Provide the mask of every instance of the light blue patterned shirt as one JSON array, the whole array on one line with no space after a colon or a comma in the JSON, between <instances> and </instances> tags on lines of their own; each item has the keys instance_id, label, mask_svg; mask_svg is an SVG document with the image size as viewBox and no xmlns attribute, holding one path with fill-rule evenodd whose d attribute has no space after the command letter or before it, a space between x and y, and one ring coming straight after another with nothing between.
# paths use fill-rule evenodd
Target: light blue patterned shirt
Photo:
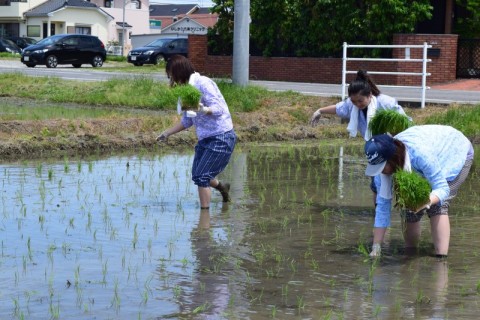
<instances>
[{"instance_id":1,"label":"light blue patterned shirt","mask_svg":"<svg viewBox=\"0 0 480 320\"><path fill-rule=\"evenodd\" d=\"M412 170L418 173L429 181L432 189L431 193L437 196L440 200L440 205L449 195L450 189L448 185L448 181L453 181L461 171L467 158L473 158L473 147L470 141L459 131L450 126L436 125L424 125L420 126L413 126L395 136L394 138L403 142L406 146L411 162ZM382 198L377 192L377 200L375 222L374 227L386 227L390 226L391 204L392 199L388 199ZM378 191L380 189L380 176L375 176L375 182Z\"/></svg>"},{"instance_id":2,"label":"light blue patterned shirt","mask_svg":"<svg viewBox=\"0 0 480 320\"><path fill-rule=\"evenodd\" d=\"M181 122L185 129L195 125L198 140L224 133L233 129L232 119L226 102L216 83L208 77L198 75L195 79L195 83L192 84L202 93L201 102L204 106L211 108L212 114L208 115L197 113L197 117L192 118L185 117L187 113L183 112Z\"/></svg>"},{"instance_id":3,"label":"light blue patterned shirt","mask_svg":"<svg viewBox=\"0 0 480 320\"><path fill-rule=\"evenodd\" d=\"M377 98L377 107L376 111L385 110L394 110L401 114L406 115L403 109L397 102L395 98L382 94L381 94L375 98ZM336 114L340 117L346 119L350 119L350 115L354 106L349 97L347 99L336 104ZM366 115L360 109L359 112L357 131L365 138L365 136L367 129L367 124ZM409 117L410 121L412 119Z\"/></svg>"}]
</instances>

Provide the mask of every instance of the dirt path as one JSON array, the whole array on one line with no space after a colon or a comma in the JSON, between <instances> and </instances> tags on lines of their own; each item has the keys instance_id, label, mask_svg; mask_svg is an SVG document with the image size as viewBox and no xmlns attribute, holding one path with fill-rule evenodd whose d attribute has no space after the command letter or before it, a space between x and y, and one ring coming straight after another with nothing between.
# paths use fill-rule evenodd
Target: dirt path
<instances>
[{"instance_id":1,"label":"dirt path","mask_svg":"<svg viewBox=\"0 0 480 320\"><path fill-rule=\"evenodd\" d=\"M164 112L126 109L128 113L113 117L89 119L16 120L6 120L0 114L0 158L6 160L29 159L39 157L59 157L108 152L117 152L131 150L165 150L192 147L196 142L194 130L187 130L171 137L167 143L159 144L156 140L157 135L180 118L173 112ZM273 101L256 112L232 114L234 125L240 144L272 142L320 141L328 139L348 139L345 123L335 116L325 115L318 127L309 126L309 119L320 103L327 105L336 101L315 97L308 97L299 103ZM445 106L429 106L424 109L407 109L406 112L414 118L416 123L421 124L425 117L434 113L447 111ZM63 108L75 108L79 105L36 101L34 105L56 105ZM8 98L9 105L31 105L33 102L16 98Z\"/></svg>"}]
</instances>

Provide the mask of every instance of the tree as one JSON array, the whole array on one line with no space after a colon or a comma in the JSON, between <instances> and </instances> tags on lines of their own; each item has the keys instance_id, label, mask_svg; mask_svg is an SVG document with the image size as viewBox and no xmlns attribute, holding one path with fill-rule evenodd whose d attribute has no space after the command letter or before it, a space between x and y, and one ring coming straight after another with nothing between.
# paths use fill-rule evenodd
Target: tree
<instances>
[{"instance_id":1,"label":"tree","mask_svg":"<svg viewBox=\"0 0 480 320\"><path fill-rule=\"evenodd\" d=\"M233 34L234 26L233 22L234 16L234 0L213 0L214 5L211 11L214 13L218 14L218 20L214 27L208 30L209 46L210 50L215 54L232 54L233 50Z\"/></svg>"},{"instance_id":2,"label":"tree","mask_svg":"<svg viewBox=\"0 0 480 320\"><path fill-rule=\"evenodd\" d=\"M463 18L458 18L454 28L454 32L460 34L460 36L467 38L473 38L480 37L480 0L456 0L457 5L467 11L467 16Z\"/></svg>"},{"instance_id":3,"label":"tree","mask_svg":"<svg viewBox=\"0 0 480 320\"><path fill-rule=\"evenodd\" d=\"M395 33L413 32L417 23L431 18L432 7L429 0L322 0L279 0L273 1L251 0L251 14L252 22L251 29L252 48L260 48L263 55L328 56L340 56L343 42L359 44L390 44ZM214 0L216 4L213 10L220 13L220 20L224 18L233 19L233 1ZM225 20L214 32L221 33L228 26L233 25Z\"/></svg>"}]
</instances>

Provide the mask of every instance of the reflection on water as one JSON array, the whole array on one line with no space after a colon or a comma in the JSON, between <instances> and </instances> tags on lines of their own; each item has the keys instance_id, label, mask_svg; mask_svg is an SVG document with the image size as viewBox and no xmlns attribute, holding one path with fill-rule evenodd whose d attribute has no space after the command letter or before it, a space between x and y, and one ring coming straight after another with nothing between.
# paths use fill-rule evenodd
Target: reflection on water
<instances>
[{"instance_id":1,"label":"reflection on water","mask_svg":"<svg viewBox=\"0 0 480 320\"><path fill-rule=\"evenodd\" d=\"M214 192L210 211L200 210L196 189L190 178L191 154L123 156L91 160L69 160L53 162L10 163L1 165L2 183L0 282L0 319L272 319L477 319L480 271L479 236L480 217L478 213L479 167L475 163L470 175L451 207L452 237L448 262L431 258L432 249L427 218L423 220L425 230L419 251L411 255L404 252L399 215L394 212L382 259L374 263L364 253L371 241L373 210L369 181L363 174L364 164L360 145L342 146L268 146L236 151L227 169L220 178L231 183L233 203L223 204L219 194Z\"/></svg>"}]
</instances>

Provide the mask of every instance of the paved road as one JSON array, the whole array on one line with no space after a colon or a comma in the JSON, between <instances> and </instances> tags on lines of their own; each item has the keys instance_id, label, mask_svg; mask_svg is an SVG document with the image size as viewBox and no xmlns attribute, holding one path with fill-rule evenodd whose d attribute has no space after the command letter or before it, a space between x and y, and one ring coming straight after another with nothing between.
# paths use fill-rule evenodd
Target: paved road
<instances>
[{"instance_id":1,"label":"paved road","mask_svg":"<svg viewBox=\"0 0 480 320\"><path fill-rule=\"evenodd\" d=\"M120 78L142 76L138 73L107 72L103 70L108 69L108 62L102 68L94 69L88 65L84 65L79 70L70 66L60 66L54 69L50 69L43 66L38 66L34 68L28 68L18 61L10 60L0 60L0 73L19 72L33 76L53 76L68 79L87 81L104 81L111 78ZM303 94L334 97L341 97L341 85L331 84L305 83L289 82L267 81L252 81L250 83L261 86L273 91L295 91ZM431 89L426 91L426 102L446 104L454 103L469 104L480 104L480 91L449 90L441 89ZM383 93L387 94L396 98L401 102L412 102L419 103L421 100L421 89L390 87L385 87L379 86ZM163 73L147 74L147 76L151 76L160 81L167 81L167 76Z\"/></svg>"}]
</instances>

